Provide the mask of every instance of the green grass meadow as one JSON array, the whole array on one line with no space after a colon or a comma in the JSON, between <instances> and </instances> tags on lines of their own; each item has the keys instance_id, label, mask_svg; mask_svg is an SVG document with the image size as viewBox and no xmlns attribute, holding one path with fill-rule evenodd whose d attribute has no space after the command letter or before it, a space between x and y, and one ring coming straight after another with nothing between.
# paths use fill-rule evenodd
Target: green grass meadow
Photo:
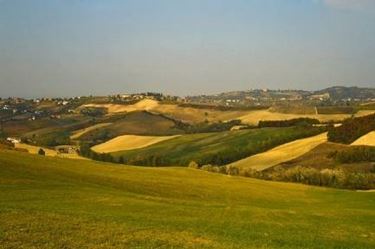
<instances>
[{"instance_id":1,"label":"green grass meadow","mask_svg":"<svg viewBox=\"0 0 375 249\"><path fill-rule=\"evenodd\" d=\"M20 152L0 151L0 248L178 248L310 248L363 249L375 247L375 192L356 192L285 183L271 182L247 178L234 177L186 168L169 167L165 168L154 168L123 166L97 162L35 156Z\"/></svg>"},{"instance_id":2,"label":"green grass meadow","mask_svg":"<svg viewBox=\"0 0 375 249\"><path fill-rule=\"evenodd\" d=\"M172 165L187 166L191 161L195 161L201 165L210 163L211 164L222 165L236 161L260 152L262 152L277 146L294 140L319 134L324 131L321 127L299 127L251 129L247 130L192 134L184 135L143 148L112 153L116 158L123 156L129 164L154 166L157 165Z\"/></svg>"}]
</instances>

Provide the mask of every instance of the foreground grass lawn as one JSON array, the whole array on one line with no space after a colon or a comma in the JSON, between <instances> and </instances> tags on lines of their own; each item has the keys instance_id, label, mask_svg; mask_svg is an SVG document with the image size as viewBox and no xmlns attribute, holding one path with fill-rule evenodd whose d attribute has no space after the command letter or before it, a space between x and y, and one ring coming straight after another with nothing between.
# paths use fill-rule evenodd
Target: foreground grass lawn
<instances>
[{"instance_id":1,"label":"foreground grass lawn","mask_svg":"<svg viewBox=\"0 0 375 249\"><path fill-rule=\"evenodd\" d=\"M187 168L149 168L120 166L96 162L44 157L15 152L0 152L0 248L259 248L355 248L362 249L375 247L375 193L367 192L354 192L283 183L270 182L246 178L225 176Z\"/></svg>"}]
</instances>

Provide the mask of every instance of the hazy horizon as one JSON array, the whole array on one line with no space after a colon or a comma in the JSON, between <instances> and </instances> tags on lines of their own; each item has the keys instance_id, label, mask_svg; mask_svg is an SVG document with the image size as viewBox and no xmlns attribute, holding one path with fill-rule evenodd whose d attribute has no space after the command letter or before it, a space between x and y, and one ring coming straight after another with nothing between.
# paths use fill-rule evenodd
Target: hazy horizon
<instances>
[{"instance_id":1,"label":"hazy horizon","mask_svg":"<svg viewBox=\"0 0 375 249\"><path fill-rule=\"evenodd\" d=\"M150 92L151 93L161 93L167 95L180 97L184 97L206 95L214 95L224 93L240 91L263 90L265 89L270 90L292 90L290 91L297 90L308 91L312 92L322 90L327 88L336 87L351 87L368 88L375 89L375 86L360 86L348 85L346 86L333 85L322 88L312 89L290 88L269 88L265 87L265 88L260 87L244 89L229 89L222 91L199 92L194 94L175 94L167 92L159 91L146 90L142 91L118 91L103 93L90 94L89 92L85 94L79 94L61 95L57 94L33 95L24 96L16 95L8 95L0 96L1 99L13 98L36 99L43 98L63 98L84 97L94 96L97 97L102 97L115 95L122 94L137 94Z\"/></svg>"},{"instance_id":2,"label":"hazy horizon","mask_svg":"<svg viewBox=\"0 0 375 249\"><path fill-rule=\"evenodd\" d=\"M49 0L0 0L0 97L17 96L22 97L100 95L133 92L159 92L182 96L259 88L315 90L338 85L346 86L375 87L375 1L369 0L208 0L175 1L171 0Z\"/></svg>"}]
</instances>

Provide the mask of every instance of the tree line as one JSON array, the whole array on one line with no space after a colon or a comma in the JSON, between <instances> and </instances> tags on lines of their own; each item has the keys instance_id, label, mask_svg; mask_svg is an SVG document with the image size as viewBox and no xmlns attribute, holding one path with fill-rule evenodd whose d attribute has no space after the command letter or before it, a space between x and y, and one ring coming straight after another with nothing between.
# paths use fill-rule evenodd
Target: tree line
<instances>
[{"instance_id":1,"label":"tree line","mask_svg":"<svg viewBox=\"0 0 375 249\"><path fill-rule=\"evenodd\" d=\"M320 124L320 122L318 119L306 118L294 118L296 119L284 120L271 120L259 121L258 126L259 128L270 127L281 127L300 126L311 126L315 124Z\"/></svg>"},{"instance_id":2,"label":"tree line","mask_svg":"<svg viewBox=\"0 0 375 249\"><path fill-rule=\"evenodd\" d=\"M340 188L351 189L361 189L366 190L375 188L375 164L369 172L351 172L341 168L329 169L328 168L320 170L315 168L298 166L291 168L276 167L265 171L259 171L252 169L248 169L240 170L232 165L222 166L218 166L209 164L200 167L194 162L190 162L189 167L203 170L215 173L218 173L230 175L236 175L261 179L266 180L290 182L301 183L311 185Z\"/></svg>"}]
</instances>

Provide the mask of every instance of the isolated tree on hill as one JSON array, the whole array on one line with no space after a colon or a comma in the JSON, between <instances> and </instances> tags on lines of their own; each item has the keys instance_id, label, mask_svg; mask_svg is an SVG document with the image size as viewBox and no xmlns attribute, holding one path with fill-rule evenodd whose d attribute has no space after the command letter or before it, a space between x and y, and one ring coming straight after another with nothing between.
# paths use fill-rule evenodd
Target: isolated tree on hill
<instances>
[{"instance_id":1,"label":"isolated tree on hill","mask_svg":"<svg viewBox=\"0 0 375 249\"><path fill-rule=\"evenodd\" d=\"M39 155L45 156L46 153L45 152L41 147L38 152L38 156Z\"/></svg>"}]
</instances>

